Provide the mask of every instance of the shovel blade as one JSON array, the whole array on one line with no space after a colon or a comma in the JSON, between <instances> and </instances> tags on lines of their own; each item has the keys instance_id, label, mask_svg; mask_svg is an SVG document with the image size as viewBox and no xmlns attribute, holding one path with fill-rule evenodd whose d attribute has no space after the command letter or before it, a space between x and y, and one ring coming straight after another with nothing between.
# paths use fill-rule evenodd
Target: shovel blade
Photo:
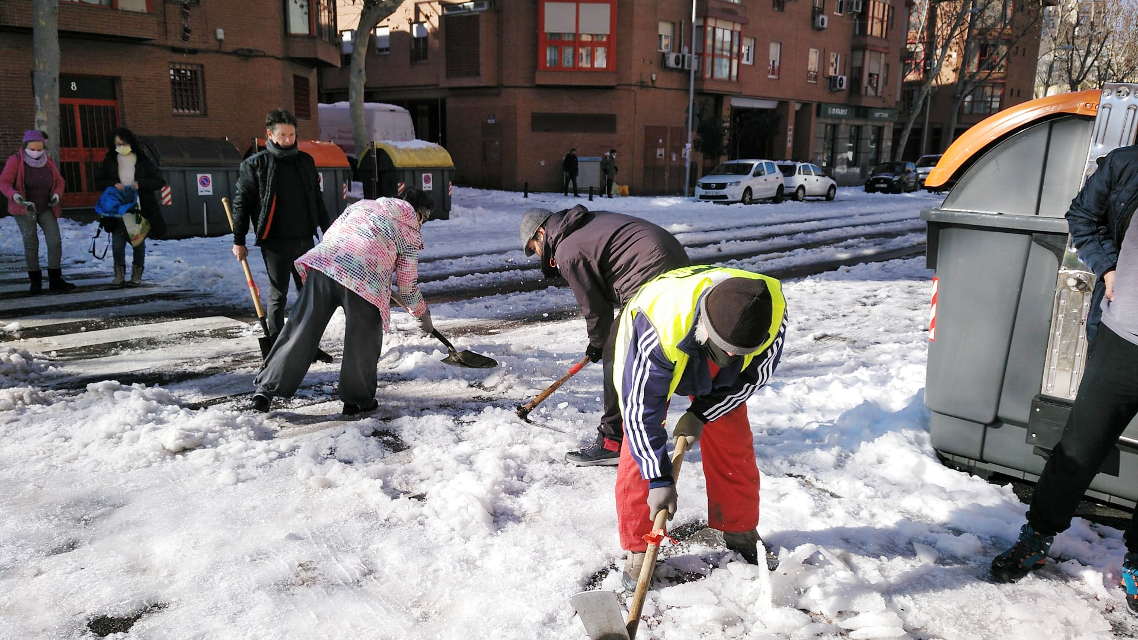
<instances>
[{"instance_id":1,"label":"shovel blade","mask_svg":"<svg viewBox=\"0 0 1138 640\"><path fill-rule=\"evenodd\" d=\"M270 352L275 342L275 337L258 337L259 345L263 360L267 360L269 352Z\"/></svg>"},{"instance_id":2,"label":"shovel blade","mask_svg":"<svg viewBox=\"0 0 1138 640\"><path fill-rule=\"evenodd\" d=\"M444 363L469 368L493 368L499 365L497 361L489 357L467 350L460 352L452 352L448 357L443 360Z\"/></svg>"},{"instance_id":3,"label":"shovel blade","mask_svg":"<svg viewBox=\"0 0 1138 640\"><path fill-rule=\"evenodd\" d=\"M629 635L622 617L619 603L616 594L610 591L601 591L595 590L582 592L572 596L571 601L591 640L629 640Z\"/></svg>"}]
</instances>

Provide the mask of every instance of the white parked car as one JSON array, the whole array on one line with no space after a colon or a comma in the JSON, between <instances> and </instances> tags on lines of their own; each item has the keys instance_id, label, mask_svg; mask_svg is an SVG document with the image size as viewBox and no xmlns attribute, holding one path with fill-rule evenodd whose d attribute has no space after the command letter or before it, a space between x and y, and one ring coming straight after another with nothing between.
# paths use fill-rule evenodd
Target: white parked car
<instances>
[{"instance_id":1,"label":"white parked car","mask_svg":"<svg viewBox=\"0 0 1138 640\"><path fill-rule=\"evenodd\" d=\"M917 172L919 186L923 186L928 176L939 161L943 154L922 155L914 164Z\"/></svg>"},{"instance_id":2,"label":"white parked car","mask_svg":"<svg viewBox=\"0 0 1138 640\"><path fill-rule=\"evenodd\" d=\"M809 163L795 162L781 162L777 164L783 176L785 192L791 195L795 200L802 201L808 196L823 197L829 201L835 200L836 192L836 182L824 173L818 166Z\"/></svg>"},{"instance_id":3,"label":"white parked car","mask_svg":"<svg viewBox=\"0 0 1138 640\"><path fill-rule=\"evenodd\" d=\"M750 204L757 199L772 199L776 202L781 202L784 192L784 187L781 174L772 160L741 159L721 163L714 171L698 180L695 191L696 199L701 201L736 202Z\"/></svg>"}]
</instances>

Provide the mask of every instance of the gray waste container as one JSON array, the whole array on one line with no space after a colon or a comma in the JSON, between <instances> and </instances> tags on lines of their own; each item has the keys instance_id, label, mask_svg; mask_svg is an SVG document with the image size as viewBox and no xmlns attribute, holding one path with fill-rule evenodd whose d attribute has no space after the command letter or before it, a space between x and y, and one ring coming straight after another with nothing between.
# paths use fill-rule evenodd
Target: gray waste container
<instances>
[{"instance_id":1,"label":"gray waste container","mask_svg":"<svg viewBox=\"0 0 1138 640\"><path fill-rule=\"evenodd\" d=\"M242 158L240 152L228 140L217 138L159 136L140 137L140 142L151 150L168 184L168 188L158 192L159 206L168 229L167 237L172 239L200 236L217 236L231 233L221 202L222 197L233 198L238 170Z\"/></svg>"},{"instance_id":2,"label":"gray waste container","mask_svg":"<svg viewBox=\"0 0 1138 640\"><path fill-rule=\"evenodd\" d=\"M297 141L299 150L310 155L313 159L318 173L323 199L331 220L335 220L348 204L348 193L350 189L351 169L347 156L341 148L334 143L323 141ZM264 139L257 139L254 146L246 150L245 158L264 149Z\"/></svg>"},{"instance_id":3,"label":"gray waste container","mask_svg":"<svg viewBox=\"0 0 1138 640\"><path fill-rule=\"evenodd\" d=\"M365 198L399 197L407 187L420 188L430 196L434 203L434 212L431 219L449 219L454 169L453 161L446 149L439 145L418 140L406 141L379 141L365 151L359 162L358 170L363 186Z\"/></svg>"},{"instance_id":4,"label":"gray waste container","mask_svg":"<svg viewBox=\"0 0 1138 640\"><path fill-rule=\"evenodd\" d=\"M992 117L948 150L930 179L932 189L946 183L945 163L955 163L955 183L942 205L921 212L928 225L928 266L936 271L924 402L931 412L931 443L946 461L973 470L1035 481L1060 434L1076 390L1086 344L1084 326L1093 280L1068 244L1068 228L1064 215L1096 158L1122 143L1104 144L1105 137L1096 133L1096 147L1091 147L1091 130L1098 126L1086 104L1089 92L1068 95L1071 109L1042 108L1029 102ZM1138 445L1138 424L1131 424L1114 455L1091 485L1091 496L1132 507L1138 496L1138 447L1126 444L1130 437ZM1044 107L1054 107L1057 97L1043 99Z\"/></svg>"}]
</instances>

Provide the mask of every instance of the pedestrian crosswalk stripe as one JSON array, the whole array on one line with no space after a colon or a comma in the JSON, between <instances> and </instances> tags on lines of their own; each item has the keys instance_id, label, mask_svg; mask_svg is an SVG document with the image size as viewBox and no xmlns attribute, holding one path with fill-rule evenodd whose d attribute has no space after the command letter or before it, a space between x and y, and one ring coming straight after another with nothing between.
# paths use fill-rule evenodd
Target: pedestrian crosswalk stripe
<instances>
[{"instance_id":1,"label":"pedestrian crosswalk stripe","mask_svg":"<svg viewBox=\"0 0 1138 640\"><path fill-rule=\"evenodd\" d=\"M46 352L130 340L168 336L184 333L232 328L244 328L245 324L227 317L216 316L207 318L181 320L129 326L95 331L69 333L55 336L13 341L7 345L31 352Z\"/></svg>"}]
</instances>

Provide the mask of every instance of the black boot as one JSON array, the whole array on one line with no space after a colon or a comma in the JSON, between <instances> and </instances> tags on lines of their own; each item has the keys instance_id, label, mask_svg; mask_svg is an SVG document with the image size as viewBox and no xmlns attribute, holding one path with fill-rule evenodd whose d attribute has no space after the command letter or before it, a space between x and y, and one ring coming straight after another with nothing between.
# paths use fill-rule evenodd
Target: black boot
<instances>
[{"instance_id":1,"label":"black boot","mask_svg":"<svg viewBox=\"0 0 1138 640\"><path fill-rule=\"evenodd\" d=\"M606 438L599 432L597 438L591 445L576 451L567 452L565 460L578 466L606 466L619 465L619 449L620 443Z\"/></svg>"},{"instance_id":2,"label":"black boot","mask_svg":"<svg viewBox=\"0 0 1138 640\"><path fill-rule=\"evenodd\" d=\"M69 291L75 288L77 285L65 281L62 277L60 268L48 268L49 282L49 288L53 291Z\"/></svg>"},{"instance_id":3,"label":"black boot","mask_svg":"<svg viewBox=\"0 0 1138 640\"><path fill-rule=\"evenodd\" d=\"M34 271L29 271L28 273L30 281L30 293L37 294L42 291L42 271L38 270Z\"/></svg>"},{"instance_id":4,"label":"black boot","mask_svg":"<svg viewBox=\"0 0 1138 640\"><path fill-rule=\"evenodd\" d=\"M1023 524L1017 541L1011 548L997 556L993 561L991 567L991 576L995 581L1003 583L1017 582L1032 571L1038 570L1044 566L1047 556L1054 539L1054 535L1045 535L1035 531L1029 524Z\"/></svg>"}]
</instances>

